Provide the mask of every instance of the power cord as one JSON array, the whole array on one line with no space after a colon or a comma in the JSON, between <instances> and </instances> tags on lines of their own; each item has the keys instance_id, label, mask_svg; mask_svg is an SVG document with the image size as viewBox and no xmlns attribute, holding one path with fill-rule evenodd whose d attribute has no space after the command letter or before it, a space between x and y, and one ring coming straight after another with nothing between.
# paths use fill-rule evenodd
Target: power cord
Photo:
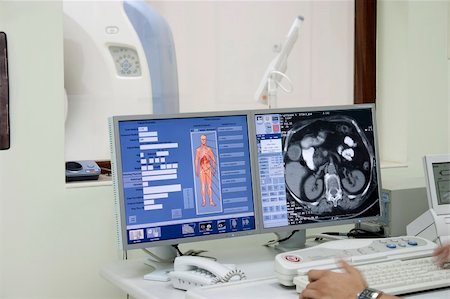
<instances>
[{"instance_id":1,"label":"power cord","mask_svg":"<svg viewBox=\"0 0 450 299\"><path fill-rule=\"evenodd\" d=\"M146 253L151 256L152 259L154 259L154 261L161 263L171 263L174 261L171 259L164 259L158 256L146 248L142 248L142 250Z\"/></svg>"},{"instance_id":2,"label":"power cord","mask_svg":"<svg viewBox=\"0 0 450 299\"><path fill-rule=\"evenodd\" d=\"M340 240L348 238L346 233L332 232L323 232L325 233L321 233L313 235L307 237L307 239L313 239L316 241L322 241L326 239L331 240Z\"/></svg>"},{"instance_id":3,"label":"power cord","mask_svg":"<svg viewBox=\"0 0 450 299\"><path fill-rule=\"evenodd\" d=\"M183 252L180 250L178 245L172 245L176 250L179 256L198 256L211 259L213 260L217 260L217 258L209 256L204 255L202 254L208 251L206 250L193 250L191 249L185 252Z\"/></svg>"},{"instance_id":4,"label":"power cord","mask_svg":"<svg viewBox=\"0 0 450 299\"><path fill-rule=\"evenodd\" d=\"M336 232L325 232L315 235L307 237L308 239L315 238L315 241L321 241L325 239L335 239L339 240L340 239L353 238L357 239L358 238L383 238L385 237L383 228L378 232L371 231L359 228L353 228L346 233Z\"/></svg>"},{"instance_id":5,"label":"power cord","mask_svg":"<svg viewBox=\"0 0 450 299\"><path fill-rule=\"evenodd\" d=\"M381 226L381 230L378 232L371 231L359 228L354 228L350 230L347 234L348 237L351 238L381 238L385 237L384 230Z\"/></svg>"},{"instance_id":6,"label":"power cord","mask_svg":"<svg viewBox=\"0 0 450 299\"><path fill-rule=\"evenodd\" d=\"M270 76L274 75L278 75L284 78L289 84L289 88L286 88L283 84L279 83L282 81L280 80L274 80L277 86L287 93L291 93L293 90L293 86L292 82L288 76L282 72L273 70L273 71L270 72Z\"/></svg>"},{"instance_id":7,"label":"power cord","mask_svg":"<svg viewBox=\"0 0 450 299\"><path fill-rule=\"evenodd\" d=\"M299 230L294 230L286 237L280 239L276 239L268 241L267 243L263 244L263 246L269 246L274 245L288 240Z\"/></svg>"}]
</instances>

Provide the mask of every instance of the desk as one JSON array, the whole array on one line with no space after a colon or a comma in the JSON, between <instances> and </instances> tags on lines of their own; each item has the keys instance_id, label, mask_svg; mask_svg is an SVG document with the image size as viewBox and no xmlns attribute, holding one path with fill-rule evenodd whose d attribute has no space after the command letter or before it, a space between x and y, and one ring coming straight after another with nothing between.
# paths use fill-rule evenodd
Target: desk
<instances>
[{"instance_id":1,"label":"desk","mask_svg":"<svg viewBox=\"0 0 450 299\"><path fill-rule=\"evenodd\" d=\"M100 272L101 276L115 285L128 294L137 299L180 299L185 298L185 291L178 290L173 288L170 282L157 282L144 280L143 276L151 271L151 267L144 264L145 259L132 259L128 260L117 261L104 266ZM279 252L271 248L259 246L244 248L226 248L226 251L217 252L217 249L206 252L205 255L217 257L219 262L227 264L235 264L246 273L248 278L265 278L273 275L273 263L275 255Z\"/></svg>"},{"instance_id":2,"label":"desk","mask_svg":"<svg viewBox=\"0 0 450 299\"><path fill-rule=\"evenodd\" d=\"M245 298L272 299L295 299L299 297L294 288L286 288L276 282L273 271L273 264L274 256L280 253L272 248L261 246L246 248L229 248L225 251L217 252L211 251L205 254L214 255L222 263L235 264L244 271L249 279L247 287L239 287L227 288L221 287L219 291L212 288L208 288L196 291L186 292L172 288L171 282L157 282L144 280L143 276L149 272L151 268L144 264L144 259L136 259L113 262L103 267L100 272L101 276L115 285L128 294L137 299L177 299L212 298L216 299ZM428 298L439 299L450 299L450 289L439 290L411 295L404 298L424 299Z\"/></svg>"}]
</instances>

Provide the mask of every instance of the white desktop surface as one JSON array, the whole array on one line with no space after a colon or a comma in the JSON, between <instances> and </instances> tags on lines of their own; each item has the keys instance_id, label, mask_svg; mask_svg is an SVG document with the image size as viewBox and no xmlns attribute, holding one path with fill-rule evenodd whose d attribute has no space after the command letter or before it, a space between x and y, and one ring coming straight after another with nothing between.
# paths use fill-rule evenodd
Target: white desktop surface
<instances>
[{"instance_id":1,"label":"white desktop surface","mask_svg":"<svg viewBox=\"0 0 450 299\"><path fill-rule=\"evenodd\" d=\"M253 247L240 248L237 246L225 247L221 246L204 254L217 257L219 262L229 264L234 264L246 273L248 280L225 287L225 285L219 285L200 288L187 292L179 290L173 288L170 282L159 282L144 280L143 276L149 272L152 268L144 264L144 258L119 261L113 262L103 267L100 273L102 277L109 281L134 298L139 299L205 299L209 298L220 299L240 298L277 299L299 298L294 288L285 287L279 284L274 276L273 267L274 256L279 252L274 249L255 244ZM441 290L438 290L410 295L403 297L406 298L423 299L427 298L440 299L450 299L450 288Z\"/></svg>"},{"instance_id":2,"label":"white desktop surface","mask_svg":"<svg viewBox=\"0 0 450 299\"><path fill-rule=\"evenodd\" d=\"M136 299L175 299L185 298L185 291L178 290L173 288L170 282L159 282L144 280L143 276L151 271L152 268L145 264L145 259L136 259L117 261L106 265L102 268L100 273L102 277L109 281ZM273 265L274 257L278 252L270 248L260 246L252 248L227 248L226 251L217 252L211 251L204 253L205 255L217 257L219 262L227 264L234 264L240 269L244 271L248 278L265 278L273 275Z\"/></svg>"},{"instance_id":3,"label":"white desktop surface","mask_svg":"<svg viewBox=\"0 0 450 299\"><path fill-rule=\"evenodd\" d=\"M265 278L267 279L251 280L241 283L235 283L227 286L215 285L188 291L185 297L187 299L209 299L246 298L269 299L298 299L300 295L296 292L294 287L291 288L285 287L279 284L277 278ZM402 298L423 299L427 298L440 299L450 299L450 289L444 289L446 290L433 291L405 296Z\"/></svg>"}]
</instances>

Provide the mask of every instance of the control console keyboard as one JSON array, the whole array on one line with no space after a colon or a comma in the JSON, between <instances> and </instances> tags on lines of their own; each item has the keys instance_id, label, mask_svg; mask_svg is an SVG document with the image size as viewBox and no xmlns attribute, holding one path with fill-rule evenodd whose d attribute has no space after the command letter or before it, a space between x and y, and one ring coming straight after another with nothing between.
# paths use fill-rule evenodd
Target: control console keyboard
<instances>
[{"instance_id":1,"label":"control console keyboard","mask_svg":"<svg viewBox=\"0 0 450 299\"><path fill-rule=\"evenodd\" d=\"M432 255L436 244L420 237L402 236L398 237L371 239L350 239L331 241L312 247L278 254L275 259L275 273L280 283L287 286L297 285L297 291L301 291L308 283L307 272L312 269L327 269L339 271L337 263L338 258L344 259L358 268L365 274L370 286L392 294L400 294L450 285L449 270L441 269L434 265ZM436 275L434 280L435 286L428 284L421 278L422 284L416 283L416 288L408 287L406 281L394 282L390 279L393 284L388 287L374 277L388 276L390 269L399 280L405 279L396 271L405 271L418 278L422 272L426 276ZM369 272L378 273L381 275L372 277ZM438 276L443 278L447 283L442 282ZM403 288L402 283L406 284Z\"/></svg>"},{"instance_id":2,"label":"control console keyboard","mask_svg":"<svg viewBox=\"0 0 450 299\"><path fill-rule=\"evenodd\" d=\"M450 269L441 268L435 264L433 257L426 257L422 258L416 258L408 260L400 260L355 266L362 272L369 286L388 294L397 295L401 295L405 294L450 286ZM302 274L293 279L297 292L301 292L309 282L306 274Z\"/></svg>"}]
</instances>

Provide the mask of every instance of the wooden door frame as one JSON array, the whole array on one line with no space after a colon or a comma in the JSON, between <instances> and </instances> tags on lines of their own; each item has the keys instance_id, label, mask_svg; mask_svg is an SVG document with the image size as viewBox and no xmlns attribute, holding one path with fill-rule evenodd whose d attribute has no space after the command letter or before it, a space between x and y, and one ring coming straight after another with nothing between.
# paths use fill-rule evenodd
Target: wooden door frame
<instances>
[{"instance_id":1,"label":"wooden door frame","mask_svg":"<svg viewBox=\"0 0 450 299\"><path fill-rule=\"evenodd\" d=\"M355 0L355 31L354 54L354 104L367 103L376 103L376 52L377 0Z\"/></svg>"}]
</instances>

